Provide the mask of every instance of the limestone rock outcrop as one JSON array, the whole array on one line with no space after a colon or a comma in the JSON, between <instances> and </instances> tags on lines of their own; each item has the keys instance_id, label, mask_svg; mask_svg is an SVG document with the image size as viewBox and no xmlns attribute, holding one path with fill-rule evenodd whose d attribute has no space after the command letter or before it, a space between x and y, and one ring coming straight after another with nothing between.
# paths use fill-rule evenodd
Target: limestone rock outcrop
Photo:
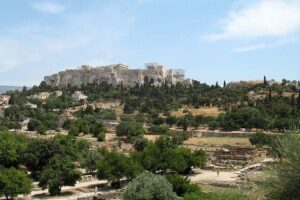
<instances>
[{"instance_id":1,"label":"limestone rock outcrop","mask_svg":"<svg viewBox=\"0 0 300 200\"><path fill-rule=\"evenodd\" d=\"M86 65L82 65L79 69L68 70L62 71L56 74L49 76L45 76L44 80L47 85L56 86L65 86L69 85L74 86L78 86L83 84L94 83L98 83L105 82L113 85L117 85L121 84L125 87L135 86L137 84L141 85L148 82L157 85L167 84L170 85L178 83L187 84L192 84L192 81L189 79L185 79L185 75L183 70L177 69L179 70L168 69L162 65L155 63L149 63L145 65L145 69L128 69L128 66L123 64L118 64L99 67L94 67Z\"/></svg>"}]
</instances>

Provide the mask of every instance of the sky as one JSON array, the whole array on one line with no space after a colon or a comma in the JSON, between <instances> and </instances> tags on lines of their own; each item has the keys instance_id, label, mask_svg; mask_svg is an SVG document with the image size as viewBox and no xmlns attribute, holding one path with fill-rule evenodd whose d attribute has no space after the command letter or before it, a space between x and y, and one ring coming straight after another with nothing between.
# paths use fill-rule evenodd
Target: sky
<instances>
[{"instance_id":1,"label":"sky","mask_svg":"<svg viewBox=\"0 0 300 200\"><path fill-rule=\"evenodd\" d=\"M185 70L187 77L211 84L240 80L254 80L263 79L264 74L269 79L282 80L280 79L299 80L300 70L300 0L83 0L2 0L0 4L0 85L7 85L30 86L40 83L45 75L49 75L66 69L75 68L83 64L98 66L120 63L128 64L130 68L143 68L144 63L155 62L162 64L170 68L180 68Z\"/></svg>"}]
</instances>

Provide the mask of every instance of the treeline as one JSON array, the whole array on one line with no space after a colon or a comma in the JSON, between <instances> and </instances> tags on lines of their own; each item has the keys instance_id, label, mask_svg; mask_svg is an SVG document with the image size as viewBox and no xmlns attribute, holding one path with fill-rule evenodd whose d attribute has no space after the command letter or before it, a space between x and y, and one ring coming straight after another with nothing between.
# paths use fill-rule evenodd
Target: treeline
<instances>
[{"instance_id":1,"label":"treeline","mask_svg":"<svg viewBox=\"0 0 300 200\"><path fill-rule=\"evenodd\" d=\"M130 155L126 155L115 150L109 151L104 148L94 150L90 150L90 146L88 142L81 140L77 140L75 137L69 136L58 135L51 139L30 139L20 134L16 134L7 132L0 132L0 195L4 195L11 199L19 194L29 194L32 188L32 181L38 181L41 188L48 188L51 195L56 195L60 193L62 186L68 185L73 186L80 179L82 174L77 168L85 168L87 173L95 175L100 179L105 179L111 182L111 186L118 188L121 186L121 179L125 178L128 182L146 170L156 174L161 174L165 175L171 173L186 174L190 173L193 167L203 167L206 161L206 154L200 150L194 152L181 146L181 142L175 138L168 136L161 137L153 143L146 140L140 135L138 137L144 141L134 145L138 151ZM30 176L23 172L29 172ZM8 181L7 177L12 177Z\"/></svg>"},{"instance_id":2,"label":"treeline","mask_svg":"<svg viewBox=\"0 0 300 200\"><path fill-rule=\"evenodd\" d=\"M36 104L40 110L44 112L59 113L64 109L75 105L70 96L78 89L88 96L88 102L92 102L105 99L116 99L121 101L124 105L124 114L141 113L153 119L153 125L160 124L163 119L156 117L161 113L165 113L165 117L169 117L171 111L184 107L192 107L196 108L206 106L215 106L226 112L215 119L208 119L207 123L212 129L219 128L230 131L245 128L276 129L282 132L286 130L294 130L299 128L300 110L300 90L296 87L296 83L285 80L280 84L276 83L270 84L266 81L264 83L253 85L247 84L243 84L236 86L226 86L226 82L222 88L217 84L211 86L194 80L192 85L188 86L180 84L170 86L164 85L158 87L154 86L150 83L129 88L126 88L121 85L115 86L106 83L81 85L83 86L53 87L48 86L43 82L38 86L28 89L24 88L22 92L8 92L12 97L10 101L12 108L7 108L1 121L0 126L11 128L18 128L21 126L11 121L21 121L26 117L32 117L32 110L25 106L27 101ZM58 90L62 90L62 96L58 97L51 95L48 99L43 102L26 97L39 92L54 92ZM38 132L43 132L44 129L50 129L50 126L44 124L44 128L41 124ZM188 124L195 127L199 124L196 120L190 120ZM186 119L180 119L182 126L186 126ZM259 96L259 98L252 98L250 94ZM172 118L165 119L172 123ZM40 118L36 120L44 122Z\"/></svg>"}]
</instances>

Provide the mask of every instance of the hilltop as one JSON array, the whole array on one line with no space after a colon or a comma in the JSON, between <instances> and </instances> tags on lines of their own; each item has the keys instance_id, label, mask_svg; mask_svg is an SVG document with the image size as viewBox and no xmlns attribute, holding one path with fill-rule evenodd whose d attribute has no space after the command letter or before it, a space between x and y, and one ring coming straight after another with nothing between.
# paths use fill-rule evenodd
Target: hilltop
<instances>
[{"instance_id":1,"label":"hilltop","mask_svg":"<svg viewBox=\"0 0 300 200\"><path fill-rule=\"evenodd\" d=\"M125 87L131 87L137 85L141 85L145 83L151 82L155 85L163 85L161 84L173 85L177 83L191 84L191 79L185 79L185 74L183 70L177 69L169 69L164 66L160 64L154 63L145 63L145 69L129 69L127 65L121 64L110 65L108 66L94 67L87 65L83 65L78 69L72 69L66 70L50 76L45 76L44 80L47 85L54 86L79 86L83 84L94 83L98 83L98 84L103 82L114 85L121 85Z\"/></svg>"}]
</instances>

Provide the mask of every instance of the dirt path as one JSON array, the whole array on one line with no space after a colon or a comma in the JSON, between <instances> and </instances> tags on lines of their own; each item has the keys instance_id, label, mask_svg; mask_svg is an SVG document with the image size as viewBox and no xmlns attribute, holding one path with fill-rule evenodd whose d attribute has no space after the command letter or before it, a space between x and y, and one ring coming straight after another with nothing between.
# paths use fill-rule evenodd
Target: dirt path
<instances>
[{"instance_id":1,"label":"dirt path","mask_svg":"<svg viewBox=\"0 0 300 200\"><path fill-rule=\"evenodd\" d=\"M196 183L208 183L221 182L232 183L236 182L238 177L239 171L234 171L224 172L220 171L218 176L217 171L207 170L196 170L197 175L190 176L191 182Z\"/></svg>"},{"instance_id":2,"label":"dirt path","mask_svg":"<svg viewBox=\"0 0 300 200\"><path fill-rule=\"evenodd\" d=\"M196 183L233 183L237 181L239 175L248 171L255 170L264 167L265 164L270 163L275 161L271 158L267 158L260 162L252 165L246 166L245 168L237 170L229 171L220 171L218 176L217 171L209 170L196 169L194 170L196 174L197 175L194 175L190 176L191 182Z\"/></svg>"},{"instance_id":3,"label":"dirt path","mask_svg":"<svg viewBox=\"0 0 300 200\"><path fill-rule=\"evenodd\" d=\"M82 188L85 188L100 185L105 184L108 182L104 180L94 180L88 182L78 183L74 186L66 186L62 187L62 192L74 190ZM50 197L42 196L44 197L39 197L37 196L45 195L48 193L48 189L44 189L46 190L40 190L31 192L31 195L33 200L44 199L69 199L66 197ZM80 194L73 194L72 197L69 198L72 199L79 197L83 195L88 195L86 194L82 194L78 193Z\"/></svg>"}]
</instances>

